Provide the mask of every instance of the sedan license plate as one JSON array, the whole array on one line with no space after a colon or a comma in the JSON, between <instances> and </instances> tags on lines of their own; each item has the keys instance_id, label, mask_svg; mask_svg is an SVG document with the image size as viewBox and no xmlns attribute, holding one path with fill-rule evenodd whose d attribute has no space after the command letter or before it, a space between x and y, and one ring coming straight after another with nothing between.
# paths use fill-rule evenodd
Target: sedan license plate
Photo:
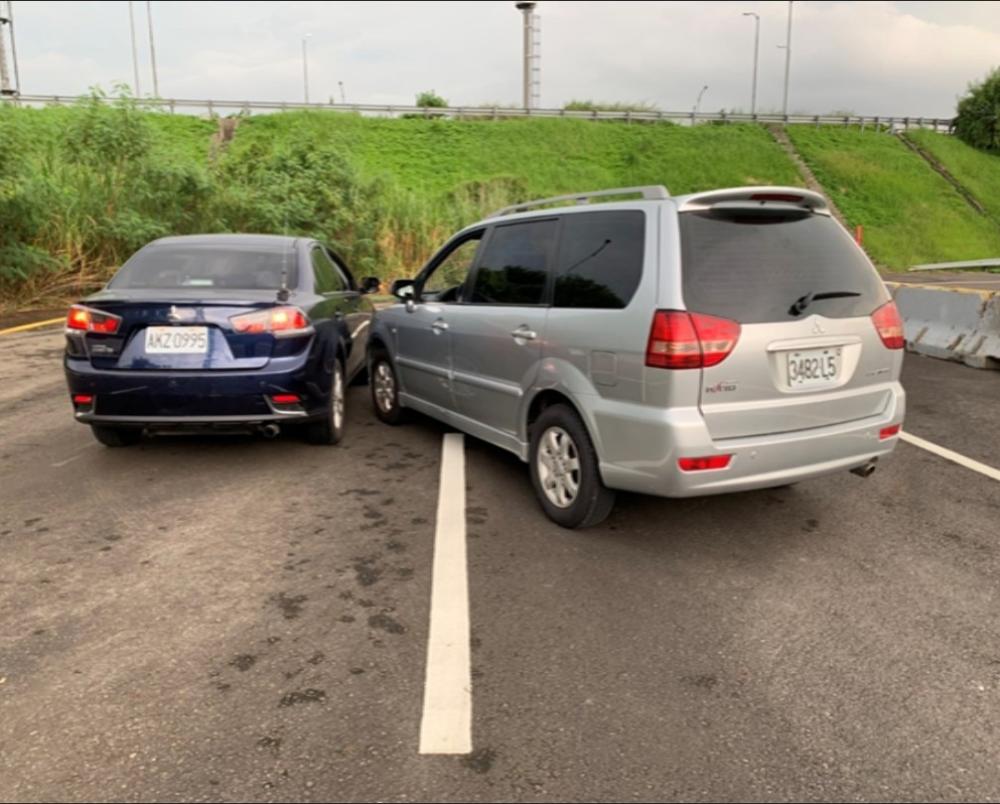
<instances>
[{"instance_id":1,"label":"sedan license plate","mask_svg":"<svg viewBox=\"0 0 1000 804\"><path fill-rule=\"evenodd\" d=\"M145 353L150 354L206 354L208 350L208 328L203 326L161 327L154 327L146 328L145 343Z\"/></svg>"},{"instance_id":2,"label":"sedan license plate","mask_svg":"<svg viewBox=\"0 0 1000 804\"><path fill-rule=\"evenodd\" d=\"M794 388L832 385L836 383L841 367L841 347L830 347L822 349L801 350L787 353L787 374L789 386Z\"/></svg>"}]
</instances>

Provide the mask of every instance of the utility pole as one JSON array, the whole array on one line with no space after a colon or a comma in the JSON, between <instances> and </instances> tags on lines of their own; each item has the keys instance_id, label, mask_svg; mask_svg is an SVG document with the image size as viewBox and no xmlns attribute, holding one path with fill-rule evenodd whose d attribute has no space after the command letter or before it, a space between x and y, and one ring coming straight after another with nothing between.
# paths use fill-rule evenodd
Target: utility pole
<instances>
[{"instance_id":1,"label":"utility pole","mask_svg":"<svg viewBox=\"0 0 1000 804\"><path fill-rule=\"evenodd\" d=\"M523 12L523 105L526 110L537 107L536 102L540 96L540 77L538 29L538 19L534 13L537 2L516 2L515 7Z\"/></svg>"},{"instance_id":2,"label":"utility pole","mask_svg":"<svg viewBox=\"0 0 1000 804\"><path fill-rule=\"evenodd\" d=\"M14 36L12 3L0 0L0 97L17 97L20 93L20 85ZM13 63L14 80L12 84L7 61L6 44L6 38L8 30Z\"/></svg>"},{"instance_id":3,"label":"utility pole","mask_svg":"<svg viewBox=\"0 0 1000 804\"><path fill-rule=\"evenodd\" d=\"M744 12L742 16L751 16L755 18L755 28L754 51L753 69L752 90L751 115L755 115L756 105L757 84L759 53L759 43L760 21L759 14L752 12Z\"/></svg>"},{"instance_id":4,"label":"utility pole","mask_svg":"<svg viewBox=\"0 0 1000 804\"><path fill-rule=\"evenodd\" d=\"M132 52L134 79L135 84L134 88L134 94L137 98L141 97L136 38L134 16L133 0L129 0L128 4L131 46Z\"/></svg>"},{"instance_id":5,"label":"utility pole","mask_svg":"<svg viewBox=\"0 0 1000 804\"><path fill-rule=\"evenodd\" d=\"M784 47L786 51L786 57L784 87L783 114L787 119L788 111L788 103L791 53L792 22L793 4L793 0L789 0L788 5L788 15L786 43Z\"/></svg>"},{"instance_id":6,"label":"utility pole","mask_svg":"<svg viewBox=\"0 0 1000 804\"><path fill-rule=\"evenodd\" d=\"M342 104L346 104L346 96L343 81L338 81L338 85L340 90L341 100Z\"/></svg>"},{"instance_id":7,"label":"utility pole","mask_svg":"<svg viewBox=\"0 0 1000 804\"><path fill-rule=\"evenodd\" d=\"M311 35L312 34L305 34L302 39L303 78L304 80L304 95L305 103L309 104L309 86L308 65L307 42Z\"/></svg>"},{"instance_id":8,"label":"utility pole","mask_svg":"<svg viewBox=\"0 0 1000 804\"><path fill-rule=\"evenodd\" d=\"M157 70L152 20L151 13L151 0L147 0L146 4L148 27L149 43L153 85L153 93L156 98L160 98Z\"/></svg>"}]
</instances>

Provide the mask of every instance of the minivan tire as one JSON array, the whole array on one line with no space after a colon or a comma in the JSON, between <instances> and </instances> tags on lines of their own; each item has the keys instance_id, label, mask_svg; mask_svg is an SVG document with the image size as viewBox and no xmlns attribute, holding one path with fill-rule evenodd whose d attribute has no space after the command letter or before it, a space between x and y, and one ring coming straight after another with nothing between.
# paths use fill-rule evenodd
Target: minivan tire
<instances>
[{"instance_id":1,"label":"minivan tire","mask_svg":"<svg viewBox=\"0 0 1000 804\"><path fill-rule=\"evenodd\" d=\"M334 445L340 442L344 434L346 418L346 385L343 366L340 360L335 359L328 402L324 408L324 414L322 419L309 423L305 429L305 438L309 443L319 445Z\"/></svg>"},{"instance_id":2,"label":"minivan tire","mask_svg":"<svg viewBox=\"0 0 1000 804\"><path fill-rule=\"evenodd\" d=\"M586 428L577 413L569 405L555 404L545 409L532 427L529 451L529 464L535 492L546 515L558 525L571 529L591 527L600 523L611 513L615 500L615 493L604 485L600 475L598 458ZM575 494L562 505L550 498L550 494L558 497L559 493L554 487L560 484L560 477L566 479L562 489L567 496L571 487L576 486ZM560 462L554 470L559 477L542 477L552 459ZM565 457L552 455L557 451L565 452ZM540 452L549 457L540 459Z\"/></svg>"},{"instance_id":3,"label":"minivan tire","mask_svg":"<svg viewBox=\"0 0 1000 804\"><path fill-rule=\"evenodd\" d=\"M373 408L378 419L384 423L395 426L403 422L405 413L399 402L399 389L398 376L392 361L387 351L381 348L374 348L371 353L369 364L369 379Z\"/></svg>"},{"instance_id":4,"label":"minivan tire","mask_svg":"<svg viewBox=\"0 0 1000 804\"><path fill-rule=\"evenodd\" d=\"M91 429L96 440L105 446L112 448L118 448L136 445L141 441L143 433L142 427L120 427L92 424Z\"/></svg>"}]
</instances>

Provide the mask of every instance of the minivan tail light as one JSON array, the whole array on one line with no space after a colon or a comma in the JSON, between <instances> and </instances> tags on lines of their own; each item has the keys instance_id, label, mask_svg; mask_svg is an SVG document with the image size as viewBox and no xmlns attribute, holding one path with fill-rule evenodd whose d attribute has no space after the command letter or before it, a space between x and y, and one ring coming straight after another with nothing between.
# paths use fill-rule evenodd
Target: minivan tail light
<instances>
[{"instance_id":1,"label":"minivan tail light","mask_svg":"<svg viewBox=\"0 0 1000 804\"><path fill-rule=\"evenodd\" d=\"M116 334L122 322L122 317L77 304L71 306L68 312L66 324L66 329L83 332L91 332L103 334Z\"/></svg>"},{"instance_id":2,"label":"minivan tail light","mask_svg":"<svg viewBox=\"0 0 1000 804\"><path fill-rule=\"evenodd\" d=\"M884 345L889 349L903 349L905 345L903 322L894 301L890 301L877 309L871 317L875 327Z\"/></svg>"},{"instance_id":3,"label":"minivan tail light","mask_svg":"<svg viewBox=\"0 0 1000 804\"><path fill-rule=\"evenodd\" d=\"M879 436L879 440L885 440L897 436L901 429L901 424L897 424L889 426L880 429Z\"/></svg>"},{"instance_id":4,"label":"minivan tail light","mask_svg":"<svg viewBox=\"0 0 1000 804\"><path fill-rule=\"evenodd\" d=\"M241 334L259 334L270 333L278 337L285 337L304 334L312 331L309 319L299 308L291 306L281 306L235 316L229 319L234 331Z\"/></svg>"},{"instance_id":5,"label":"minivan tail light","mask_svg":"<svg viewBox=\"0 0 1000 804\"><path fill-rule=\"evenodd\" d=\"M678 460L678 466L683 471L698 471L724 469L730 465L732 454L722 454L720 455L698 457L683 457Z\"/></svg>"},{"instance_id":6,"label":"minivan tail light","mask_svg":"<svg viewBox=\"0 0 1000 804\"><path fill-rule=\"evenodd\" d=\"M739 322L699 313L690 313L685 311L657 310L654 317L647 346L646 365L652 367L678 369L710 367L721 363L733 350L739 338L741 328Z\"/></svg>"}]
</instances>

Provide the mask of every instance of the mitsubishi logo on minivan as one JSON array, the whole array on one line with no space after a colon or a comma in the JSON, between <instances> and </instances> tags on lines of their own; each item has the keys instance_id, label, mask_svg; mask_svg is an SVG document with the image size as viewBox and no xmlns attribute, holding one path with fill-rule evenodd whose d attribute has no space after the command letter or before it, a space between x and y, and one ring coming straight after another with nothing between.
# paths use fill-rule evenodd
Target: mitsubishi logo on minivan
<instances>
[{"instance_id":1,"label":"mitsubishi logo on minivan","mask_svg":"<svg viewBox=\"0 0 1000 804\"><path fill-rule=\"evenodd\" d=\"M818 320L814 320L812 324L812 328L813 334L820 335L825 333L824 329Z\"/></svg>"}]
</instances>

